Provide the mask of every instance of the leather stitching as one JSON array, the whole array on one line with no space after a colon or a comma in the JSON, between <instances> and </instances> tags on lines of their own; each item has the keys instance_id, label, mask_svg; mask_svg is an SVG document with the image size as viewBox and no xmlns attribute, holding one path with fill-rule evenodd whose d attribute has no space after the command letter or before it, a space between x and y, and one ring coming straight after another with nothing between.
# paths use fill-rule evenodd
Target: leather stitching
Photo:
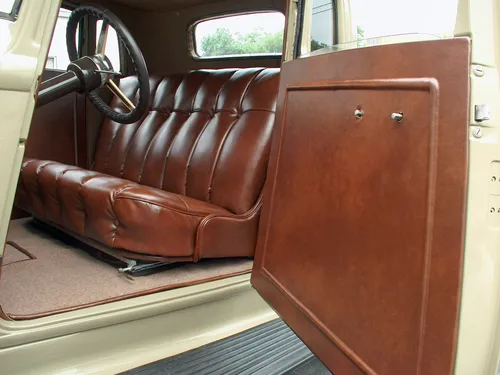
<instances>
[{"instance_id":1,"label":"leather stitching","mask_svg":"<svg viewBox=\"0 0 500 375\"><path fill-rule=\"evenodd\" d=\"M198 134L192 147L191 148L186 165L186 168L184 176L184 190L183 195L187 195L187 181L190 164L195 151L201 137L204 132L213 119L213 117L209 115L209 119L207 120L202 128Z\"/></svg>"},{"instance_id":2,"label":"leather stitching","mask_svg":"<svg viewBox=\"0 0 500 375\"><path fill-rule=\"evenodd\" d=\"M241 114L243 102L248 92L250 87L255 80L257 76L259 76L262 71L264 71L264 69L259 69L261 70L256 71L252 77L249 81L246 87L241 96L241 97L238 110L238 114Z\"/></svg>"},{"instance_id":3,"label":"leather stitching","mask_svg":"<svg viewBox=\"0 0 500 375\"><path fill-rule=\"evenodd\" d=\"M86 208L86 203L84 198L82 194L82 190L86 183L93 179L93 178L100 177L100 175L95 175L93 176L88 176L88 178L84 178L81 182L78 191L77 195L80 201L81 205L83 209L84 218L83 225L83 235L87 234L86 233L86 230L87 224L86 224L88 216Z\"/></svg>"},{"instance_id":4,"label":"leather stitching","mask_svg":"<svg viewBox=\"0 0 500 375\"><path fill-rule=\"evenodd\" d=\"M131 126L136 125L136 127L133 134L130 138L125 150L124 155L120 169L120 173L119 177L123 177L123 173L128 156L128 154L134 143L135 142L133 142L140 128L141 128L142 122L138 123L126 125L127 126ZM146 117L150 116L148 114Z\"/></svg>"},{"instance_id":5,"label":"leather stitching","mask_svg":"<svg viewBox=\"0 0 500 375\"><path fill-rule=\"evenodd\" d=\"M178 128L174 136L173 137L171 142L168 148L164 159L160 183L160 189L163 189L163 184L165 175L165 171L167 163L167 161L170 155L172 149L178 136L181 131L187 120L184 120L184 121Z\"/></svg>"},{"instance_id":6,"label":"leather stitching","mask_svg":"<svg viewBox=\"0 0 500 375\"><path fill-rule=\"evenodd\" d=\"M159 131L162 127L162 123L161 122L156 126L156 130L155 130L153 135L150 139L145 153L143 159L142 157L142 162L138 177L137 182L140 183L142 176L143 169L148 155L152 144L155 138ZM156 96L158 88L162 80L158 80L158 81L153 91L154 92L153 99L154 100ZM150 114L151 116L153 111L150 111L145 118L149 117ZM143 122L139 125L138 129L142 126ZM135 138L135 133L134 136Z\"/></svg>"},{"instance_id":7,"label":"leather stitching","mask_svg":"<svg viewBox=\"0 0 500 375\"><path fill-rule=\"evenodd\" d=\"M270 113L275 114L275 111L266 109L255 108L251 108L241 112L241 115L248 112L266 112Z\"/></svg>"},{"instance_id":8,"label":"leather stitching","mask_svg":"<svg viewBox=\"0 0 500 375\"><path fill-rule=\"evenodd\" d=\"M188 211L190 211L189 205L187 203L181 196L176 196L185 206Z\"/></svg>"},{"instance_id":9,"label":"leather stitching","mask_svg":"<svg viewBox=\"0 0 500 375\"><path fill-rule=\"evenodd\" d=\"M196 239L195 249L193 257L194 257L195 261L202 258L201 250L203 246L203 234L208 225L212 222L219 220L227 220L241 222L252 220L255 215L259 213L263 204L263 195L262 192L256 204L248 211L243 214L239 215L227 215L216 213L206 216L200 223L197 230Z\"/></svg>"},{"instance_id":10,"label":"leather stitching","mask_svg":"<svg viewBox=\"0 0 500 375\"><path fill-rule=\"evenodd\" d=\"M234 113L231 111L225 110L223 109L217 110L218 101L220 96L227 84L238 70L234 69L231 73L220 87L215 100L213 110L213 114L211 118L206 125L200 134L201 135L209 124L214 118L217 113L226 112ZM213 176L220 152L223 144L226 138L228 131L227 130L217 150L214 160L212 164L212 168L210 172L210 177L207 192L204 198L205 201L210 202L211 194L211 187L213 179ZM236 121L236 120L228 127L231 128ZM186 172L186 186L187 184L187 170ZM189 161L190 161L193 154L191 154ZM196 145L198 143L198 139L197 141ZM187 192L187 185L186 190ZM193 151L194 154L194 148Z\"/></svg>"},{"instance_id":11,"label":"leather stitching","mask_svg":"<svg viewBox=\"0 0 500 375\"><path fill-rule=\"evenodd\" d=\"M231 75L228 76L225 82L221 86L219 91L214 102L214 105L213 110L214 114L219 112L222 111L222 109L219 111L217 109L218 103L220 96L227 84L238 70L234 69L236 70L233 70Z\"/></svg>"},{"instance_id":12,"label":"leather stitching","mask_svg":"<svg viewBox=\"0 0 500 375\"><path fill-rule=\"evenodd\" d=\"M56 175L55 180L55 200L59 207L59 212L61 224L63 223L63 207L62 200L59 195L59 180L64 174L70 170L76 170L79 168L68 168Z\"/></svg>"},{"instance_id":13,"label":"leather stitching","mask_svg":"<svg viewBox=\"0 0 500 375\"><path fill-rule=\"evenodd\" d=\"M215 178L215 173L220 157L222 150L229 135L229 134L235 125L238 121L238 119L235 119L229 126L224 135L221 141L216 154L212 167L210 174L209 187L208 186L207 197L207 202L211 203L211 197L213 182Z\"/></svg>"},{"instance_id":14,"label":"leather stitching","mask_svg":"<svg viewBox=\"0 0 500 375\"><path fill-rule=\"evenodd\" d=\"M40 200L43 211L43 216L46 217L47 215L46 210L47 212L47 203L44 198L44 194L41 194L40 183L40 174L46 166L50 165L51 164L55 164L55 163L48 161L49 162L45 162L45 164L41 165L38 166L36 170L36 179L35 177L36 185L36 190L35 194Z\"/></svg>"},{"instance_id":15,"label":"leather stitching","mask_svg":"<svg viewBox=\"0 0 500 375\"><path fill-rule=\"evenodd\" d=\"M163 121L158 124L154 133L150 140L143 158L142 159L141 167L139 173L137 182L140 184L142 178L142 174L144 170L144 167L146 163L149 153L155 139L159 132L162 128L165 122L166 121Z\"/></svg>"},{"instance_id":16,"label":"leather stitching","mask_svg":"<svg viewBox=\"0 0 500 375\"><path fill-rule=\"evenodd\" d=\"M171 113L175 111L175 99L180 86L182 85L187 74L183 74L176 77L180 79L174 83L176 84L175 88L173 87L171 92L173 93L172 99L171 103L166 103L166 107L159 107L160 109L168 111ZM171 77L167 78L163 78L162 82L166 81L168 79L172 80L173 78L174 77ZM170 104L170 108L166 108L169 104Z\"/></svg>"},{"instance_id":17,"label":"leather stitching","mask_svg":"<svg viewBox=\"0 0 500 375\"><path fill-rule=\"evenodd\" d=\"M203 72L205 75L204 79L200 82L200 84L196 90L196 91L193 97L190 110L191 114L194 112L194 106L196 102L196 99L203 85L210 76L210 74L206 72Z\"/></svg>"},{"instance_id":18,"label":"leather stitching","mask_svg":"<svg viewBox=\"0 0 500 375\"><path fill-rule=\"evenodd\" d=\"M241 96L240 102L238 110L238 116L236 120L229 126L227 131L222 140L219 148L216 155L211 172L210 182L207 194L207 201L211 203L211 198L213 187L213 182L215 178L216 170L221 154L227 139L230 133L238 121L241 114L242 104L245 97L252 83L255 79L264 69L260 69L254 73L252 77L249 81L244 90Z\"/></svg>"},{"instance_id":19,"label":"leather stitching","mask_svg":"<svg viewBox=\"0 0 500 375\"><path fill-rule=\"evenodd\" d=\"M190 72L183 76L181 81L177 87L175 89L174 95L172 108L172 112L177 111L181 112L182 111L187 113L187 111L179 110L175 108L176 99L179 93L179 90L182 85L183 85L190 73Z\"/></svg>"},{"instance_id":20,"label":"leather stitching","mask_svg":"<svg viewBox=\"0 0 500 375\"><path fill-rule=\"evenodd\" d=\"M178 214L203 218L209 215L211 213L197 213L190 211L183 211L154 202L150 200L146 199L139 198L133 197L116 197L115 199L116 201L121 200L129 200L143 203L148 204L162 208L166 210L178 213Z\"/></svg>"}]
</instances>

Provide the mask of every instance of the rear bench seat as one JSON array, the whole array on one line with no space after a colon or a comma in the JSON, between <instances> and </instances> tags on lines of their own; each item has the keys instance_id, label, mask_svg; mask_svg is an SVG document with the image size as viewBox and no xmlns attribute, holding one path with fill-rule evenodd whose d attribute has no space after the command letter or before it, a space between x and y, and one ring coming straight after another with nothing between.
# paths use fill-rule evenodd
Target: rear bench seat
<instances>
[{"instance_id":1,"label":"rear bench seat","mask_svg":"<svg viewBox=\"0 0 500 375\"><path fill-rule=\"evenodd\" d=\"M138 124L122 125L106 119L101 128L92 171L51 161L27 159L23 162L18 189L18 206L35 217L78 237L105 248L123 250L128 258L142 259L152 256L168 261L197 261L202 258L233 257L250 257L254 255L259 217L263 198L261 194L265 179L279 83L279 69L242 69L206 70L160 77L151 77L152 109ZM129 97L133 97L136 85L135 77L122 79L120 86ZM113 99L113 108L120 108L119 100Z\"/></svg>"}]
</instances>

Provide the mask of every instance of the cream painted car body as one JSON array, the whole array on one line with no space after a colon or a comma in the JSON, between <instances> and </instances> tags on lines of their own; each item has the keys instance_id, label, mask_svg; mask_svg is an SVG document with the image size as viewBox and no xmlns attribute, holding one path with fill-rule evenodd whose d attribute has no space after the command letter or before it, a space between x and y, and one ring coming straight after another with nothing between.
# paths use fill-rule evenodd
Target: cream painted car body
<instances>
[{"instance_id":1,"label":"cream painted car body","mask_svg":"<svg viewBox=\"0 0 500 375\"><path fill-rule=\"evenodd\" d=\"M248 274L203 284L28 321L0 321L0 372L6 374L115 373L197 347L276 318L275 314L250 286ZM499 304L500 298L500 217L489 212L492 207L500 208L500 190L491 181L493 176L500 179L500 86L498 70L500 59L500 8L498 0L460 0L454 35L466 35L472 38L470 158L465 263L455 375L496 374L500 350ZM10 30L0 50L0 209L1 214L0 243L5 241L21 160L34 106L37 81L42 72L59 6L60 0L24 0L18 20L2 27L2 38ZM339 42L350 40L351 26L348 0L338 0ZM285 58L291 60L296 20L296 2L292 0L289 7L288 30ZM478 104L488 104L491 109L491 120L479 123L474 120L474 107Z\"/></svg>"}]
</instances>

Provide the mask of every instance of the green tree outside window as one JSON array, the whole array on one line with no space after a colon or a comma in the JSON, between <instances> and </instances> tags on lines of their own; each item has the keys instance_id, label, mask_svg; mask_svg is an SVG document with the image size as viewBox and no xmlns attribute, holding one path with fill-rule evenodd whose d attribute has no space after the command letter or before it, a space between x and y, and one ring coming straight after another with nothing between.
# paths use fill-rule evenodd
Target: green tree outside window
<instances>
[{"instance_id":1,"label":"green tree outside window","mask_svg":"<svg viewBox=\"0 0 500 375\"><path fill-rule=\"evenodd\" d=\"M251 54L278 54L282 52L283 42L283 31L272 33L267 33L260 29L255 29L251 32L243 34L241 33L231 33L227 28L218 28L215 32L202 38L200 45L199 55L203 57L228 55Z\"/></svg>"}]
</instances>

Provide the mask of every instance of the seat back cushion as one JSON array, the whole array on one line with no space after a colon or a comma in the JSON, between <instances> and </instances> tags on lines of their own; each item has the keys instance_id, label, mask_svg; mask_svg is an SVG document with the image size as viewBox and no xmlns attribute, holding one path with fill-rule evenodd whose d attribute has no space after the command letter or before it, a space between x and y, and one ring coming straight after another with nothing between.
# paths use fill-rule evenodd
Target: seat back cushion
<instances>
[{"instance_id":1,"label":"seat back cushion","mask_svg":"<svg viewBox=\"0 0 500 375\"><path fill-rule=\"evenodd\" d=\"M266 173L279 84L279 69L250 68L245 69L202 70L181 74L151 77L152 109L140 122L124 125L106 119L101 128L95 155L93 170L215 204L237 214L244 213L254 206L263 187ZM130 97L136 95L137 82L134 76L120 81L120 88ZM114 97L111 107L125 110L122 104Z\"/></svg>"}]
</instances>

